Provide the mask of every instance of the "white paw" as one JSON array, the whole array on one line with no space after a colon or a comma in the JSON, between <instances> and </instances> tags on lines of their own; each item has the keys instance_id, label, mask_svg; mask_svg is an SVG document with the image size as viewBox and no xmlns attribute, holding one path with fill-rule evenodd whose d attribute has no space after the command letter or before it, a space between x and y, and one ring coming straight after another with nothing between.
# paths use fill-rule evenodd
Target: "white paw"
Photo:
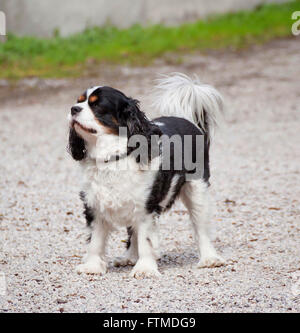
<instances>
[{"instance_id":1,"label":"white paw","mask_svg":"<svg viewBox=\"0 0 300 333\"><path fill-rule=\"evenodd\" d=\"M137 260L132 258L130 258L123 256L125 257L119 257L115 258L115 261L114 259L113 264L115 267L126 266L128 265L133 266L135 265Z\"/></svg>"},{"instance_id":2,"label":"white paw","mask_svg":"<svg viewBox=\"0 0 300 333\"><path fill-rule=\"evenodd\" d=\"M93 258L92 260L88 260L86 263L78 265L76 268L76 272L80 274L82 273L91 274L99 274L101 275L106 273L107 269L107 264L100 258Z\"/></svg>"},{"instance_id":3,"label":"white paw","mask_svg":"<svg viewBox=\"0 0 300 333\"><path fill-rule=\"evenodd\" d=\"M208 267L206 268L219 267L225 265L225 261L221 256L215 255L216 256L201 258L197 266L199 268L203 268Z\"/></svg>"},{"instance_id":4,"label":"white paw","mask_svg":"<svg viewBox=\"0 0 300 333\"><path fill-rule=\"evenodd\" d=\"M157 266L155 262L142 261L138 261L136 265L135 265L130 273L130 277L133 277L137 279L141 279L149 277L160 277L161 275L157 269Z\"/></svg>"}]
</instances>

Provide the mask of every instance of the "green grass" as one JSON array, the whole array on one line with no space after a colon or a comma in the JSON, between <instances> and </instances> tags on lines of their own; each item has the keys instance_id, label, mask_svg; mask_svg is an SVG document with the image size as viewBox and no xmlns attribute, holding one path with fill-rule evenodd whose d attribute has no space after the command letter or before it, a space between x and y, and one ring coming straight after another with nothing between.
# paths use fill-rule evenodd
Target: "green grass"
<instances>
[{"instance_id":1,"label":"green grass","mask_svg":"<svg viewBox=\"0 0 300 333\"><path fill-rule=\"evenodd\" d=\"M78 34L63 38L56 32L55 36L49 39L44 39L33 37L19 37L9 34L5 43L0 43L0 77L14 79L33 76L44 77L73 77L81 75L90 64L105 62L114 63L127 63L135 65L147 65L154 59L171 52L178 54L199 50L238 49L244 48L257 43L263 43L274 38L291 36L291 13L300 9L300 0L283 4L272 4L260 6L255 11L243 11L236 13L212 17L204 21L184 24L176 27L168 27L161 25L155 25L147 27L135 25L130 28L122 30L111 26L100 28L92 28Z\"/></svg>"}]
</instances>

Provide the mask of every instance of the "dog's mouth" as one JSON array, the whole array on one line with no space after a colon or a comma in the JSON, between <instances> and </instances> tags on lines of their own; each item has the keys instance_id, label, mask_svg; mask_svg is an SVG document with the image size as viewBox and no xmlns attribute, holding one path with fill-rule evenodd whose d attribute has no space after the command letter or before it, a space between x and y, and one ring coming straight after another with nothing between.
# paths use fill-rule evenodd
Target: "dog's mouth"
<instances>
[{"instance_id":1,"label":"dog's mouth","mask_svg":"<svg viewBox=\"0 0 300 333\"><path fill-rule=\"evenodd\" d=\"M98 132L95 129L89 128L86 127L81 124L77 121L76 120L72 120L72 121L71 125L73 129L75 126L76 125L86 132L93 134L95 134Z\"/></svg>"}]
</instances>

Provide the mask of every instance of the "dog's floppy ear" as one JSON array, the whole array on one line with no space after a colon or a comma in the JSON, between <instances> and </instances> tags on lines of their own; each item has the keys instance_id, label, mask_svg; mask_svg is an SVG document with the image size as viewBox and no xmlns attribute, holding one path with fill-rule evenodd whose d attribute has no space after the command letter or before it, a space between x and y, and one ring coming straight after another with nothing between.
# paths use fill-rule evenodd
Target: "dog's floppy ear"
<instances>
[{"instance_id":1,"label":"dog's floppy ear","mask_svg":"<svg viewBox=\"0 0 300 333\"><path fill-rule=\"evenodd\" d=\"M129 98L124 109L123 108L122 115L123 121L122 121L127 128L128 132L127 134L129 138L135 135L141 135L145 137L147 141L148 160L143 162L140 158L139 154L136 159L137 163L146 163L152 159L152 155L151 136L155 135L159 137L163 134L162 133L158 126L149 120L144 113L139 108L139 103L137 100ZM135 147L130 146L128 140L128 154L132 153L135 149ZM138 148L142 148L141 146Z\"/></svg>"},{"instance_id":2,"label":"dog's floppy ear","mask_svg":"<svg viewBox=\"0 0 300 333\"><path fill-rule=\"evenodd\" d=\"M139 134L147 136L150 130L150 123L143 112L140 110L139 105L139 101L134 99L129 98L127 106L124 109L122 113L128 130L128 135L129 137L133 135Z\"/></svg>"},{"instance_id":3,"label":"dog's floppy ear","mask_svg":"<svg viewBox=\"0 0 300 333\"><path fill-rule=\"evenodd\" d=\"M67 148L74 160L75 159L77 161L84 159L86 156L86 152L85 143L83 139L77 134L74 128L70 128L69 135L69 143Z\"/></svg>"}]
</instances>

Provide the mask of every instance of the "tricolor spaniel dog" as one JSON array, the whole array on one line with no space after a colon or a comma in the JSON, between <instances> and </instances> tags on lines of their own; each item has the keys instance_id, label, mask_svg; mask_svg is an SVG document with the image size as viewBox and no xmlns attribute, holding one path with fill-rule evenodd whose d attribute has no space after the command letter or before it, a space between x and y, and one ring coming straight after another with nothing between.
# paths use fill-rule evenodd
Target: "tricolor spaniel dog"
<instances>
[{"instance_id":1,"label":"tricolor spaniel dog","mask_svg":"<svg viewBox=\"0 0 300 333\"><path fill-rule=\"evenodd\" d=\"M105 259L105 248L108 235L117 226L127 227L128 234L127 249L124 256L113 261L115 266L134 265L130 275L136 278L160 275L156 261L159 256L157 225L159 216L171 207L177 198L181 198L188 211L195 232L200 258L198 267L214 267L224 265L224 260L217 253L208 236L207 227L209 216L208 190L210 173L209 166L209 150L212 134L222 118L223 108L223 101L221 96L212 86L201 84L197 78L192 79L182 74L174 73L161 79L156 87L155 103L162 116L150 121L140 109L138 101L127 96L119 90L106 86L97 86L87 89L78 99L76 104L72 106L69 118L70 129L69 136L69 150L73 158L81 164L84 181L80 196L84 204L84 212L90 232L88 250L83 264L77 267L77 273L104 274L107 270ZM174 137L178 138L183 147L175 147L175 140L170 140L168 145L163 145L163 138L169 139ZM139 146L139 155L134 146Z\"/></svg>"}]
</instances>

